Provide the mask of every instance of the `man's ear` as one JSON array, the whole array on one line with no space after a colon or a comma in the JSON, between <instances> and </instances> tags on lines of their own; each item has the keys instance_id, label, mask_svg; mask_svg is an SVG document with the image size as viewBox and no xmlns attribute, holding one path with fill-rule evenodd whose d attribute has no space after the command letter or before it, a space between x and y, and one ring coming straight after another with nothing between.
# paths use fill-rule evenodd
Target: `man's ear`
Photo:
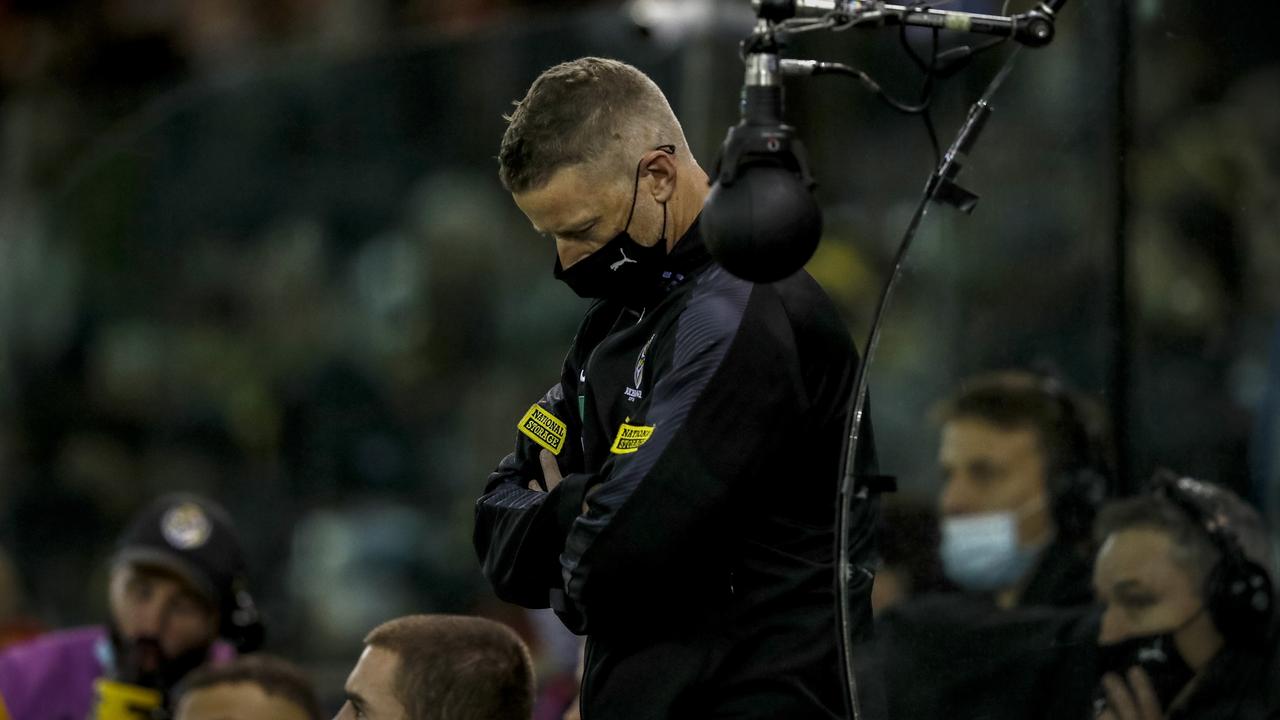
<instances>
[{"instance_id":1,"label":"man's ear","mask_svg":"<svg viewBox=\"0 0 1280 720\"><path fill-rule=\"evenodd\" d=\"M671 154L663 150L656 150L649 153L644 160L644 172L648 182L648 190L658 203L667 203L675 193L678 168L674 158Z\"/></svg>"}]
</instances>

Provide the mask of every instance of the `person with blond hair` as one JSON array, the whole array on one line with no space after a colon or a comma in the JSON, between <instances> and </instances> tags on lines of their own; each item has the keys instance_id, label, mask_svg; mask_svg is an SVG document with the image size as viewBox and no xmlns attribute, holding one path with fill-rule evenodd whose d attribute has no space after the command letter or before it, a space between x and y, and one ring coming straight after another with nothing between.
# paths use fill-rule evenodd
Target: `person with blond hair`
<instances>
[{"instance_id":1,"label":"person with blond hair","mask_svg":"<svg viewBox=\"0 0 1280 720\"><path fill-rule=\"evenodd\" d=\"M478 617L447 615L415 615L394 619L375 628L365 639L365 648L345 684L346 701L334 720L436 720L527 720L531 717L534 691L534 673L528 648L515 632L501 623Z\"/></svg>"},{"instance_id":2,"label":"person with blond hair","mask_svg":"<svg viewBox=\"0 0 1280 720\"><path fill-rule=\"evenodd\" d=\"M735 277L711 258L698 227L709 184L658 84L638 69L616 60L588 57L555 66L540 74L511 114L499 153L499 178L536 231L545 236L555 276L581 297L592 299L556 383L516 421L516 450L498 464L477 504L474 544L484 572L500 598L530 608L552 607L570 630L587 636L580 702L583 718L837 718L845 715L834 615L834 506L857 356L843 318L815 280L802 270L775 283L757 284ZM853 621L850 631L859 638L868 625L876 497L855 500L851 536ZM870 475L875 454L868 441L856 470Z\"/></svg>"}]
</instances>

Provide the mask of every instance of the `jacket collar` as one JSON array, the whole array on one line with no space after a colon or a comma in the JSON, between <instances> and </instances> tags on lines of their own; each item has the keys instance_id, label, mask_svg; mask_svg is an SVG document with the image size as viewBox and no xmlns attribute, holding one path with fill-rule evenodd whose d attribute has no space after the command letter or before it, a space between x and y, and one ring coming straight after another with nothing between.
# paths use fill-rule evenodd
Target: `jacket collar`
<instances>
[{"instance_id":1,"label":"jacket collar","mask_svg":"<svg viewBox=\"0 0 1280 720\"><path fill-rule=\"evenodd\" d=\"M676 288L698 276L713 262L700 231L700 214L676 243L664 261L655 291L647 299L646 306L658 302Z\"/></svg>"}]
</instances>

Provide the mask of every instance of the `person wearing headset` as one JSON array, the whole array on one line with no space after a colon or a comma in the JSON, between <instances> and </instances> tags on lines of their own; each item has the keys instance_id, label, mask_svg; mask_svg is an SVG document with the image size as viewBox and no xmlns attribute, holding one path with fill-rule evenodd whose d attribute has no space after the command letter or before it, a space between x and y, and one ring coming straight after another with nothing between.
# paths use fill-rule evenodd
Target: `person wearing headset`
<instances>
[{"instance_id":1,"label":"person wearing headset","mask_svg":"<svg viewBox=\"0 0 1280 720\"><path fill-rule=\"evenodd\" d=\"M1026 371L1004 371L968 379L936 412L942 423L938 460L944 483L937 501L941 520L941 559L945 575L963 590L989 595L1000 608L1027 605L1073 606L1089 602L1091 595L1089 584L1090 531L1094 515L1105 494L1111 466L1102 412L1090 399L1066 389L1057 380Z\"/></svg>"},{"instance_id":2,"label":"person wearing headset","mask_svg":"<svg viewBox=\"0 0 1280 720\"><path fill-rule=\"evenodd\" d=\"M1267 531L1258 513L1228 490L1197 480L1161 472L1147 493L1106 506L1098 519L1099 548L1094 581L1104 610L1099 631L1096 668L1100 677L1094 700L1095 715L1103 720L1156 720L1162 718L1194 718L1198 720L1247 720L1280 718L1280 627L1274 607L1274 568Z\"/></svg>"},{"instance_id":3,"label":"person wearing headset","mask_svg":"<svg viewBox=\"0 0 1280 720\"><path fill-rule=\"evenodd\" d=\"M67 720L132 720L151 717L167 708L170 691L191 671L205 663L228 661L238 652L252 651L262 643L263 628L245 580L246 567L241 546L226 512L215 503L194 495L177 494L161 497L138 514L122 536L111 566L108 592L110 615L107 625L60 631L8 649L0 657L0 720Z\"/></svg>"},{"instance_id":4,"label":"person wearing headset","mask_svg":"<svg viewBox=\"0 0 1280 720\"><path fill-rule=\"evenodd\" d=\"M861 653L867 716L895 720L1044 717L1045 679L1060 677L1076 657L1088 657L1095 633L1089 625L1092 523L1111 474L1103 413L1089 398L1067 390L1057 380L1027 371L1011 370L970 377L934 412L942 427L937 461L944 481L938 497L942 569L959 590L915 596L887 610L877 619L874 642ZM1091 676L1079 687L1051 689L1072 698L1090 688Z\"/></svg>"}]
</instances>

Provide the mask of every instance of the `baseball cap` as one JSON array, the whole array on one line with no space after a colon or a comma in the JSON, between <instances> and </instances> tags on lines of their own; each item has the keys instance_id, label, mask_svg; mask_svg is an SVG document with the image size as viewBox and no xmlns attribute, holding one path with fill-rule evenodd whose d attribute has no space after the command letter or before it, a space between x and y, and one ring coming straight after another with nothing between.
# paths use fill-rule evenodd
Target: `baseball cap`
<instances>
[{"instance_id":1,"label":"baseball cap","mask_svg":"<svg viewBox=\"0 0 1280 720\"><path fill-rule=\"evenodd\" d=\"M249 651L261 644L263 629L256 606L247 586L247 570L242 548L229 515L220 505L208 499L192 494L179 493L161 496L136 515L120 539L114 562L162 568L182 579L219 612L221 620L220 635L234 642L241 651Z\"/></svg>"}]
</instances>

